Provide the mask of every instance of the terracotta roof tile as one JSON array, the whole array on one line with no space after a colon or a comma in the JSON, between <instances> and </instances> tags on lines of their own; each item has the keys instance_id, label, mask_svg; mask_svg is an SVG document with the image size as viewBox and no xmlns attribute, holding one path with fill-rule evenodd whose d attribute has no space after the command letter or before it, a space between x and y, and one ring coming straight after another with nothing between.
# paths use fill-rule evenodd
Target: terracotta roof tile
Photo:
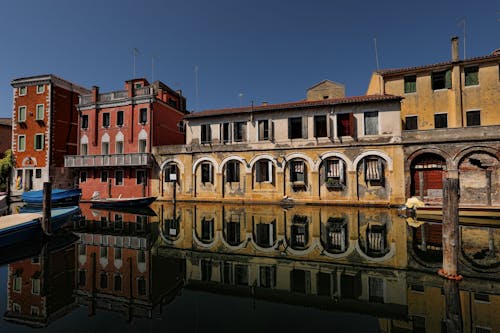
<instances>
[{"instance_id":1,"label":"terracotta roof tile","mask_svg":"<svg viewBox=\"0 0 500 333\"><path fill-rule=\"evenodd\" d=\"M453 62L451 61L442 62L433 64L431 64L418 66L408 67L389 69L384 69L376 71L382 75L387 75L404 73L436 68L447 66L451 66ZM486 60L492 60L496 59L500 60L500 53L494 52L492 54L484 56L469 58L470 59L461 60L458 62L465 64L483 61Z\"/></svg>"},{"instance_id":2,"label":"terracotta roof tile","mask_svg":"<svg viewBox=\"0 0 500 333\"><path fill-rule=\"evenodd\" d=\"M235 108L231 108L207 110L191 113L184 117L187 119L225 115L255 112L270 111L285 110L301 108L308 108L322 106L331 106L345 104L377 102L388 101L398 101L403 98L399 96L391 95L385 94L387 95L367 95L338 98L313 101L308 101L304 100L300 101L287 103L250 106Z\"/></svg>"}]
</instances>

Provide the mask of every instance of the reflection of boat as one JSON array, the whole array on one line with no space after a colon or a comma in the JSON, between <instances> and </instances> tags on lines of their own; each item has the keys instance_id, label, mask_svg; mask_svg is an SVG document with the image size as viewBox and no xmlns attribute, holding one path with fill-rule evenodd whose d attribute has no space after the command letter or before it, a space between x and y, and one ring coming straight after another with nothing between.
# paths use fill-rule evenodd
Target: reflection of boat
<instances>
[{"instance_id":1,"label":"reflection of boat","mask_svg":"<svg viewBox=\"0 0 500 333\"><path fill-rule=\"evenodd\" d=\"M81 193L81 189L52 189L51 196L51 202L52 206L71 206L78 205L80 199ZM43 190L39 190L35 191L30 191L22 193L22 200L31 206L41 206L43 202Z\"/></svg>"},{"instance_id":2,"label":"reflection of boat","mask_svg":"<svg viewBox=\"0 0 500 333\"><path fill-rule=\"evenodd\" d=\"M92 199L91 202L93 207L107 207L111 208L122 207L130 207L134 208L139 207L146 207L156 200L156 197L137 197L133 198L114 198Z\"/></svg>"},{"instance_id":3,"label":"reflection of boat","mask_svg":"<svg viewBox=\"0 0 500 333\"><path fill-rule=\"evenodd\" d=\"M95 208L95 206L92 206L95 210L104 211L118 212L137 215L148 216L157 216L156 212L151 208L147 206L145 207L99 207Z\"/></svg>"},{"instance_id":4,"label":"reflection of boat","mask_svg":"<svg viewBox=\"0 0 500 333\"><path fill-rule=\"evenodd\" d=\"M41 226L42 214L40 213L22 213L0 217L0 242L1 246L7 246L19 242L32 239L40 236L42 232ZM51 227L53 231L58 229L71 220L73 216L79 211L79 207L75 206L70 207L58 208L51 209Z\"/></svg>"}]
</instances>

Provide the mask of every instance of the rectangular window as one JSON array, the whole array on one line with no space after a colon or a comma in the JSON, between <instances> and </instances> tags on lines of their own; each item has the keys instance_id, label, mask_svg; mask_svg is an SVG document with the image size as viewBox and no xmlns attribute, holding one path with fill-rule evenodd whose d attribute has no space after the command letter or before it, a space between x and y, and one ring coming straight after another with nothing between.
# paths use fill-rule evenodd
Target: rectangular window
<instances>
[{"instance_id":1,"label":"rectangular window","mask_svg":"<svg viewBox=\"0 0 500 333\"><path fill-rule=\"evenodd\" d=\"M122 249L123 248L118 247L114 248L114 259L117 260L121 260L122 258Z\"/></svg>"},{"instance_id":2,"label":"rectangular window","mask_svg":"<svg viewBox=\"0 0 500 333\"><path fill-rule=\"evenodd\" d=\"M447 113L440 113L434 115L435 128L447 128Z\"/></svg>"},{"instance_id":3,"label":"rectangular window","mask_svg":"<svg viewBox=\"0 0 500 333\"><path fill-rule=\"evenodd\" d=\"M25 135L18 135L18 143L17 150L18 152L22 152L25 151L25 147L26 141Z\"/></svg>"},{"instance_id":4,"label":"rectangular window","mask_svg":"<svg viewBox=\"0 0 500 333\"><path fill-rule=\"evenodd\" d=\"M261 141L269 140L269 121L267 120L259 120L258 123L258 140Z\"/></svg>"},{"instance_id":5,"label":"rectangular window","mask_svg":"<svg viewBox=\"0 0 500 333\"><path fill-rule=\"evenodd\" d=\"M84 129L88 129L88 115L82 115L81 118L81 128Z\"/></svg>"},{"instance_id":6,"label":"rectangular window","mask_svg":"<svg viewBox=\"0 0 500 333\"><path fill-rule=\"evenodd\" d=\"M337 136L340 137L345 136L349 136L353 137L354 135L354 117L352 113L346 113L344 114L338 114L337 117Z\"/></svg>"},{"instance_id":7,"label":"rectangular window","mask_svg":"<svg viewBox=\"0 0 500 333\"><path fill-rule=\"evenodd\" d=\"M32 279L32 294L35 295L39 295L40 293L40 279L36 278L38 279Z\"/></svg>"},{"instance_id":8,"label":"rectangular window","mask_svg":"<svg viewBox=\"0 0 500 333\"><path fill-rule=\"evenodd\" d=\"M44 134L36 134L35 136L34 149L37 150L43 150L44 148Z\"/></svg>"},{"instance_id":9,"label":"rectangular window","mask_svg":"<svg viewBox=\"0 0 500 333\"><path fill-rule=\"evenodd\" d=\"M234 133L234 141L237 142L241 142L246 141L246 123L242 122L235 122L233 127Z\"/></svg>"},{"instance_id":10,"label":"rectangular window","mask_svg":"<svg viewBox=\"0 0 500 333\"><path fill-rule=\"evenodd\" d=\"M123 141L117 141L116 144L116 149L115 153L118 154L123 154L124 152L124 146Z\"/></svg>"},{"instance_id":11,"label":"rectangular window","mask_svg":"<svg viewBox=\"0 0 500 333\"><path fill-rule=\"evenodd\" d=\"M303 138L303 130L302 117L294 117L288 119L288 138L291 139Z\"/></svg>"},{"instance_id":12,"label":"rectangular window","mask_svg":"<svg viewBox=\"0 0 500 333\"><path fill-rule=\"evenodd\" d=\"M271 288L275 287L276 283L276 270L274 266L260 266L259 269L259 286L265 288Z\"/></svg>"},{"instance_id":13,"label":"rectangular window","mask_svg":"<svg viewBox=\"0 0 500 333\"><path fill-rule=\"evenodd\" d=\"M122 289L122 277L118 274L114 276L114 291L121 291Z\"/></svg>"},{"instance_id":14,"label":"rectangular window","mask_svg":"<svg viewBox=\"0 0 500 333\"><path fill-rule=\"evenodd\" d=\"M327 137L327 117L326 115L323 115L319 116L314 116L314 135L316 138L321 137Z\"/></svg>"},{"instance_id":15,"label":"rectangular window","mask_svg":"<svg viewBox=\"0 0 500 333\"><path fill-rule=\"evenodd\" d=\"M226 182L239 182L240 180L240 162L238 161L229 161L226 166Z\"/></svg>"},{"instance_id":16,"label":"rectangular window","mask_svg":"<svg viewBox=\"0 0 500 333\"><path fill-rule=\"evenodd\" d=\"M16 276L13 280L13 291L18 293L21 292L22 282L22 277L20 276Z\"/></svg>"},{"instance_id":17,"label":"rectangular window","mask_svg":"<svg viewBox=\"0 0 500 333\"><path fill-rule=\"evenodd\" d=\"M364 123L365 135L379 135L378 114L377 110L372 112L365 112L364 115Z\"/></svg>"},{"instance_id":18,"label":"rectangular window","mask_svg":"<svg viewBox=\"0 0 500 333\"><path fill-rule=\"evenodd\" d=\"M36 107L36 120L43 120L44 118L44 104L37 104Z\"/></svg>"},{"instance_id":19,"label":"rectangular window","mask_svg":"<svg viewBox=\"0 0 500 333\"><path fill-rule=\"evenodd\" d=\"M472 126L479 126L481 125L480 116L480 111L478 110L474 110L476 111L467 111L466 114L466 123L467 127Z\"/></svg>"},{"instance_id":20,"label":"rectangular window","mask_svg":"<svg viewBox=\"0 0 500 333\"><path fill-rule=\"evenodd\" d=\"M305 180L305 165L303 161L292 161L290 165L290 181L293 182L304 182Z\"/></svg>"},{"instance_id":21,"label":"rectangular window","mask_svg":"<svg viewBox=\"0 0 500 333\"><path fill-rule=\"evenodd\" d=\"M106 113L103 113L103 127L107 128L108 127L110 126L110 115L107 111Z\"/></svg>"},{"instance_id":22,"label":"rectangular window","mask_svg":"<svg viewBox=\"0 0 500 333\"><path fill-rule=\"evenodd\" d=\"M87 155L88 153L88 144L84 143L85 144L81 144L80 155Z\"/></svg>"},{"instance_id":23,"label":"rectangular window","mask_svg":"<svg viewBox=\"0 0 500 333\"><path fill-rule=\"evenodd\" d=\"M80 174L80 182L82 183L86 182L87 178L87 172L85 171L81 171Z\"/></svg>"},{"instance_id":24,"label":"rectangular window","mask_svg":"<svg viewBox=\"0 0 500 333\"><path fill-rule=\"evenodd\" d=\"M268 160L260 160L262 161L257 161L255 165L256 179L257 182L272 182L272 162Z\"/></svg>"},{"instance_id":25,"label":"rectangular window","mask_svg":"<svg viewBox=\"0 0 500 333\"><path fill-rule=\"evenodd\" d=\"M201 179L202 183L213 183L213 179L212 166L210 163L202 163L201 166Z\"/></svg>"},{"instance_id":26,"label":"rectangular window","mask_svg":"<svg viewBox=\"0 0 500 333\"><path fill-rule=\"evenodd\" d=\"M451 70L445 70L443 71L433 72L431 76L432 80L432 89L435 90L444 89L448 89L452 87L451 78Z\"/></svg>"},{"instance_id":27,"label":"rectangular window","mask_svg":"<svg viewBox=\"0 0 500 333\"><path fill-rule=\"evenodd\" d=\"M223 123L222 126L222 142L225 143L230 143L231 141L231 130L230 132L231 124L229 123Z\"/></svg>"},{"instance_id":28,"label":"rectangular window","mask_svg":"<svg viewBox=\"0 0 500 333\"><path fill-rule=\"evenodd\" d=\"M411 75L409 76L405 76L404 79L404 93L415 93L416 91L416 75Z\"/></svg>"},{"instance_id":29,"label":"rectangular window","mask_svg":"<svg viewBox=\"0 0 500 333\"><path fill-rule=\"evenodd\" d=\"M117 118L116 125L120 127L123 126L124 120L124 111L118 111L117 114Z\"/></svg>"},{"instance_id":30,"label":"rectangular window","mask_svg":"<svg viewBox=\"0 0 500 333\"><path fill-rule=\"evenodd\" d=\"M211 126L208 124L205 124L201 125L201 143L211 143L212 139L211 130Z\"/></svg>"},{"instance_id":31,"label":"rectangular window","mask_svg":"<svg viewBox=\"0 0 500 333\"><path fill-rule=\"evenodd\" d=\"M39 316L39 308L35 306L31 306L31 315L34 316Z\"/></svg>"},{"instance_id":32,"label":"rectangular window","mask_svg":"<svg viewBox=\"0 0 500 333\"><path fill-rule=\"evenodd\" d=\"M147 183L147 179L146 172L145 170L137 170L136 173L136 184L145 184Z\"/></svg>"},{"instance_id":33,"label":"rectangular window","mask_svg":"<svg viewBox=\"0 0 500 333\"><path fill-rule=\"evenodd\" d=\"M106 170L102 170L101 173L101 182L106 183L108 182L108 171Z\"/></svg>"},{"instance_id":34,"label":"rectangular window","mask_svg":"<svg viewBox=\"0 0 500 333\"><path fill-rule=\"evenodd\" d=\"M35 169L35 178L39 179L40 177L41 179L42 171L41 169Z\"/></svg>"},{"instance_id":35,"label":"rectangular window","mask_svg":"<svg viewBox=\"0 0 500 333\"><path fill-rule=\"evenodd\" d=\"M326 160L325 167L325 181L327 185L334 188L338 186L338 187L342 187L342 185L345 185L345 181L344 164L341 160L337 159Z\"/></svg>"},{"instance_id":36,"label":"rectangular window","mask_svg":"<svg viewBox=\"0 0 500 333\"><path fill-rule=\"evenodd\" d=\"M18 109L18 122L25 122L26 120L26 106L20 106Z\"/></svg>"},{"instance_id":37,"label":"rectangular window","mask_svg":"<svg viewBox=\"0 0 500 333\"><path fill-rule=\"evenodd\" d=\"M365 161L364 165L365 169L365 181L368 182L379 182L383 181L384 177L384 169L382 161L380 158L366 158Z\"/></svg>"},{"instance_id":38,"label":"rectangular window","mask_svg":"<svg viewBox=\"0 0 500 333\"><path fill-rule=\"evenodd\" d=\"M370 277L369 278L369 301L372 302L380 303L384 303L384 280L380 278Z\"/></svg>"},{"instance_id":39,"label":"rectangular window","mask_svg":"<svg viewBox=\"0 0 500 333\"><path fill-rule=\"evenodd\" d=\"M143 124L147 123L147 109L145 108L141 108L140 111L140 123Z\"/></svg>"},{"instance_id":40,"label":"rectangular window","mask_svg":"<svg viewBox=\"0 0 500 333\"><path fill-rule=\"evenodd\" d=\"M40 94L44 92L45 90L45 86L42 84L38 85L37 84L37 88L36 90L37 94Z\"/></svg>"},{"instance_id":41,"label":"rectangular window","mask_svg":"<svg viewBox=\"0 0 500 333\"><path fill-rule=\"evenodd\" d=\"M145 153L147 150L147 140L143 139L139 140L139 152L141 153Z\"/></svg>"},{"instance_id":42,"label":"rectangular window","mask_svg":"<svg viewBox=\"0 0 500 333\"><path fill-rule=\"evenodd\" d=\"M479 70L478 66L474 66L470 67L464 68L465 82L465 86L468 86L479 85L479 78L478 74Z\"/></svg>"},{"instance_id":43,"label":"rectangular window","mask_svg":"<svg viewBox=\"0 0 500 333\"><path fill-rule=\"evenodd\" d=\"M102 150L101 154L104 155L109 155L109 142L102 142Z\"/></svg>"},{"instance_id":44,"label":"rectangular window","mask_svg":"<svg viewBox=\"0 0 500 333\"><path fill-rule=\"evenodd\" d=\"M418 128L418 117L416 116L406 116L405 119L405 130L417 130Z\"/></svg>"},{"instance_id":45,"label":"rectangular window","mask_svg":"<svg viewBox=\"0 0 500 333\"><path fill-rule=\"evenodd\" d=\"M18 88L19 94L19 96L25 96L27 93L27 87L25 86L21 87Z\"/></svg>"},{"instance_id":46,"label":"rectangular window","mask_svg":"<svg viewBox=\"0 0 500 333\"><path fill-rule=\"evenodd\" d=\"M123 170L116 170L115 173L115 185L123 185Z\"/></svg>"},{"instance_id":47,"label":"rectangular window","mask_svg":"<svg viewBox=\"0 0 500 333\"><path fill-rule=\"evenodd\" d=\"M209 242L214 238L214 219L207 219L203 218L201 222L201 240Z\"/></svg>"}]
</instances>

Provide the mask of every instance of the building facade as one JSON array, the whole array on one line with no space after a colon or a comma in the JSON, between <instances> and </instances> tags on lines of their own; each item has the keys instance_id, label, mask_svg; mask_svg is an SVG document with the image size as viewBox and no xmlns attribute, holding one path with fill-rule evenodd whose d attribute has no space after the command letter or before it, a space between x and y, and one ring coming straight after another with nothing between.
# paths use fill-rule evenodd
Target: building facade
<instances>
[{"instance_id":1,"label":"building facade","mask_svg":"<svg viewBox=\"0 0 500 333\"><path fill-rule=\"evenodd\" d=\"M401 118L403 129L403 141L405 149L405 169L406 197L418 196L428 203L440 203L442 198L443 178L449 171L458 174L460 182L460 205L500 206L500 116L498 112L500 96L500 53L498 49L489 55L463 60L459 59L458 39L453 37L451 61L428 65L379 71L374 73L368 88L367 94L377 93L398 95L404 97L401 104Z\"/></svg>"},{"instance_id":2,"label":"building facade","mask_svg":"<svg viewBox=\"0 0 500 333\"><path fill-rule=\"evenodd\" d=\"M401 141L400 110L400 97L389 95L343 97L343 86L329 81L325 81L309 89L306 100L293 103L254 106L231 109L211 110L189 114L184 117L186 132L186 146L160 146L154 151L162 174L154 188L159 198L173 198L175 188L176 200L194 200L252 201L273 202L283 200L294 201L356 204L399 204L404 202L404 188L402 184L403 156Z\"/></svg>"},{"instance_id":3,"label":"building facade","mask_svg":"<svg viewBox=\"0 0 500 333\"><path fill-rule=\"evenodd\" d=\"M64 168L64 155L75 154L77 147L77 137L78 115L76 107L80 95L89 93L90 91L75 84L53 75L42 75L16 79L11 82L13 88L12 147L14 162L13 174L11 187L14 194L30 190L41 190L44 182L52 181L53 187L67 188L73 186L73 175L72 170Z\"/></svg>"},{"instance_id":4,"label":"building facade","mask_svg":"<svg viewBox=\"0 0 500 333\"><path fill-rule=\"evenodd\" d=\"M11 148L12 136L12 129L11 118L0 118L0 158L4 158L5 151Z\"/></svg>"},{"instance_id":5,"label":"building facade","mask_svg":"<svg viewBox=\"0 0 500 333\"><path fill-rule=\"evenodd\" d=\"M170 144L184 144L184 134L179 124L184 116L186 100L179 92L174 91L160 81L150 84L146 79L136 79L125 82L125 90L101 94L98 87L93 87L92 94L82 96L78 108L80 115L80 128L78 132L78 154L66 156L64 165L71 170L78 170L79 177L78 182L82 192L82 199L89 199L96 193L101 197L130 197L147 196L152 194L150 186L151 178L154 177L155 164L151 153L154 146Z\"/></svg>"}]
</instances>

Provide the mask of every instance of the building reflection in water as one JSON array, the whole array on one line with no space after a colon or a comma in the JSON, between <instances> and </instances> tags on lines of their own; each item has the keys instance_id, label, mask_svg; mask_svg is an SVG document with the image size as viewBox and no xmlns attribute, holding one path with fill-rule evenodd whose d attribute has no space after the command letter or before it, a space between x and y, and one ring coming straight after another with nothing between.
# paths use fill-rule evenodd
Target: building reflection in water
<instances>
[{"instance_id":1,"label":"building reflection in water","mask_svg":"<svg viewBox=\"0 0 500 333\"><path fill-rule=\"evenodd\" d=\"M471 223L461 227L460 270L465 278L458 284L450 284L435 274L442 261L441 224L432 220L412 228L392 209L301 205L289 207L266 205L167 204L154 203L149 210L119 212L93 209L82 204L83 219L73 224L72 231L79 237L75 244L50 251L47 274L32 258L9 264L7 320L41 327L77 307L85 307L90 316L111 312L121 313L126 323L136 318L163 318L166 314L162 309L176 306L172 301L179 297L181 289L248 298L255 304L262 300L278 304L299 305L341 313L346 312L368 315L377 318L378 330L385 332L432 332L458 326L465 332L493 332L500 324L500 319L495 314L500 308L500 289L499 230L493 226ZM62 287L57 292L44 294L41 290L53 282ZM216 312L225 311L215 302L211 307ZM241 313L247 311L242 304ZM30 297L20 296L32 293Z\"/></svg>"}]
</instances>

